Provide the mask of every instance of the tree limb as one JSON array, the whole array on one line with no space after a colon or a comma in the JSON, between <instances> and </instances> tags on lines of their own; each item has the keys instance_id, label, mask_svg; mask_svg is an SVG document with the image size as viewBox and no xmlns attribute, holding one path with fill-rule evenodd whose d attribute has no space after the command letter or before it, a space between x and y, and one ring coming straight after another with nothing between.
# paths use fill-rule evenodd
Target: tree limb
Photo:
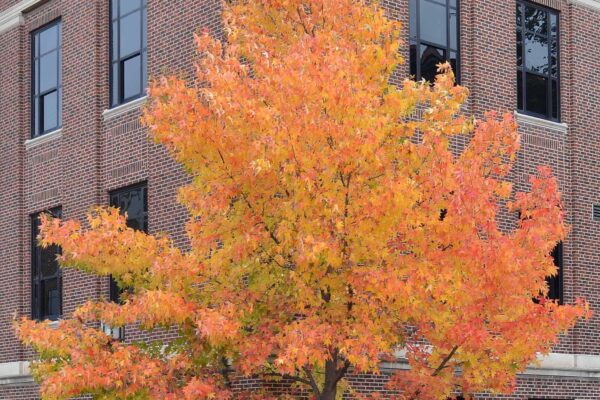
<instances>
[{"instance_id":1,"label":"tree limb","mask_svg":"<svg viewBox=\"0 0 600 400\"><path fill-rule=\"evenodd\" d=\"M313 376L309 368L307 367L303 367L303 370L307 377L309 381L309 384L312 388L317 398L321 396L321 392L318 385Z\"/></svg>"},{"instance_id":2,"label":"tree limb","mask_svg":"<svg viewBox=\"0 0 600 400\"><path fill-rule=\"evenodd\" d=\"M433 376L437 376L446 366L446 365L454 355L458 349L458 346L454 346L451 351L437 368L432 375Z\"/></svg>"}]
</instances>

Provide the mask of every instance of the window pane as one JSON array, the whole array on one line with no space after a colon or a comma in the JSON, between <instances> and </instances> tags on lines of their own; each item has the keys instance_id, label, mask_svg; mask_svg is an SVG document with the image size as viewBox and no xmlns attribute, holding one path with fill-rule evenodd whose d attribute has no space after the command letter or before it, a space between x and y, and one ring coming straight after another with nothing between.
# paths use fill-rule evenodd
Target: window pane
<instances>
[{"instance_id":1,"label":"window pane","mask_svg":"<svg viewBox=\"0 0 600 400\"><path fill-rule=\"evenodd\" d=\"M118 29L119 25L119 21L114 21L112 24L112 34L111 41L112 39L111 48L111 61L115 61L118 60L119 56L119 51L118 53L119 47L114 43L118 43L119 33Z\"/></svg>"},{"instance_id":2,"label":"window pane","mask_svg":"<svg viewBox=\"0 0 600 400\"><path fill-rule=\"evenodd\" d=\"M43 54L54 49L58 48L58 24L57 24L39 33L39 38L40 36L39 43L40 48L38 54Z\"/></svg>"},{"instance_id":3,"label":"window pane","mask_svg":"<svg viewBox=\"0 0 600 400\"><path fill-rule=\"evenodd\" d=\"M450 39L450 48L454 50L458 49L457 37L458 33L457 14L457 10L449 10L449 21L450 27L449 25Z\"/></svg>"},{"instance_id":4,"label":"window pane","mask_svg":"<svg viewBox=\"0 0 600 400\"><path fill-rule=\"evenodd\" d=\"M32 297L31 301L32 313L32 317L35 319L40 319L41 316L39 315L40 309L39 288L40 290L39 282L35 281L33 282L32 283Z\"/></svg>"},{"instance_id":5,"label":"window pane","mask_svg":"<svg viewBox=\"0 0 600 400\"><path fill-rule=\"evenodd\" d=\"M34 37L34 55L35 57L39 57L40 53L39 52L39 34L36 34Z\"/></svg>"},{"instance_id":6,"label":"window pane","mask_svg":"<svg viewBox=\"0 0 600 400\"><path fill-rule=\"evenodd\" d=\"M409 8L410 12L409 20L410 26L410 37L412 38L416 38L417 36L417 3L416 5L417 0L410 0Z\"/></svg>"},{"instance_id":7,"label":"window pane","mask_svg":"<svg viewBox=\"0 0 600 400\"><path fill-rule=\"evenodd\" d=\"M547 28L547 11L528 6L525 6L525 29L544 35L546 35L548 31Z\"/></svg>"},{"instance_id":8,"label":"window pane","mask_svg":"<svg viewBox=\"0 0 600 400\"><path fill-rule=\"evenodd\" d=\"M558 32L558 16L555 14L550 13L550 28L551 34L552 36L556 36Z\"/></svg>"},{"instance_id":9,"label":"window pane","mask_svg":"<svg viewBox=\"0 0 600 400\"><path fill-rule=\"evenodd\" d=\"M127 211L128 217L128 223L131 228L138 230L143 230L144 210L144 201L142 195L142 189L138 189L130 192L130 193Z\"/></svg>"},{"instance_id":10,"label":"window pane","mask_svg":"<svg viewBox=\"0 0 600 400\"><path fill-rule=\"evenodd\" d=\"M418 60L417 49L417 45L415 44L411 44L410 47L410 75L416 77L417 77L417 64Z\"/></svg>"},{"instance_id":11,"label":"window pane","mask_svg":"<svg viewBox=\"0 0 600 400\"><path fill-rule=\"evenodd\" d=\"M148 85L147 84L147 51L143 51L142 54L142 67L141 65L142 71L142 90L140 94L146 94L144 93Z\"/></svg>"},{"instance_id":12,"label":"window pane","mask_svg":"<svg viewBox=\"0 0 600 400\"><path fill-rule=\"evenodd\" d=\"M523 53L522 42L522 34L519 30L517 33L517 66L522 66L522 57Z\"/></svg>"},{"instance_id":13,"label":"window pane","mask_svg":"<svg viewBox=\"0 0 600 400\"><path fill-rule=\"evenodd\" d=\"M437 74L437 65L442 62L444 62L446 57L444 50L429 46L421 45L421 77L430 82L434 82Z\"/></svg>"},{"instance_id":14,"label":"window pane","mask_svg":"<svg viewBox=\"0 0 600 400\"><path fill-rule=\"evenodd\" d=\"M46 280L41 282L42 290L42 302L43 300L42 316L43 318L48 317L55 317L60 315L60 301L59 282L58 278Z\"/></svg>"},{"instance_id":15,"label":"window pane","mask_svg":"<svg viewBox=\"0 0 600 400\"><path fill-rule=\"evenodd\" d=\"M553 300L557 300L561 301L562 293L561 280L563 261L563 245L561 241L555 248L551 253L554 263L557 268L557 274L553 276L547 278L547 282L549 287L548 298Z\"/></svg>"},{"instance_id":16,"label":"window pane","mask_svg":"<svg viewBox=\"0 0 600 400\"><path fill-rule=\"evenodd\" d=\"M449 61L453 71L454 72L456 77L458 77L458 73L457 68L458 64L457 53L455 52L451 52L450 54Z\"/></svg>"},{"instance_id":17,"label":"window pane","mask_svg":"<svg viewBox=\"0 0 600 400\"><path fill-rule=\"evenodd\" d=\"M145 8L143 9L142 10L142 48L146 48L147 46L147 9Z\"/></svg>"},{"instance_id":18,"label":"window pane","mask_svg":"<svg viewBox=\"0 0 600 400\"><path fill-rule=\"evenodd\" d=\"M127 225L131 228L137 230L146 231L146 220L147 206L146 197L147 195L145 186L141 187L136 187L118 192L110 196L110 205L119 208L121 214L127 214Z\"/></svg>"},{"instance_id":19,"label":"window pane","mask_svg":"<svg viewBox=\"0 0 600 400\"><path fill-rule=\"evenodd\" d=\"M39 119L40 98L36 97L34 101L34 115L33 119L34 131L34 136L39 134L40 132Z\"/></svg>"},{"instance_id":20,"label":"window pane","mask_svg":"<svg viewBox=\"0 0 600 400\"><path fill-rule=\"evenodd\" d=\"M54 51L45 55L40 58L39 63L39 88L40 94L50 89L56 88L58 85L58 52Z\"/></svg>"},{"instance_id":21,"label":"window pane","mask_svg":"<svg viewBox=\"0 0 600 400\"><path fill-rule=\"evenodd\" d=\"M523 72L519 70L518 72L517 70L517 95L518 109L521 110L523 109L523 85L522 78Z\"/></svg>"},{"instance_id":22,"label":"window pane","mask_svg":"<svg viewBox=\"0 0 600 400\"><path fill-rule=\"evenodd\" d=\"M118 17L118 6L119 0L111 0L111 15L113 20L117 19Z\"/></svg>"},{"instance_id":23,"label":"window pane","mask_svg":"<svg viewBox=\"0 0 600 400\"><path fill-rule=\"evenodd\" d=\"M141 0L120 0L120 15L122 16L132 11L141 7Z\"/></svg>"},{"instance_id":24,"label":"window pane","mask_svg":"<svg viewBox=\"0 0 600 400\"><path fill-rule=\"evenodd\" d=\"M548 73L548 45L547 38L529 33L525 34L525 57L527 69L534 72L543 73Z\"/></svg>"},{"instance_id":25,"label":"window pane","mask_svg":"<svg viewBox=\"0 0 600 400\"><path fill-rule=\"evenodd\" d=\"M115 303L120 303L120 297L122 292L113 276L110 276L109 283L109 300Z\"/></svg>"},{"instance_id":26,"label":"window pane","mask_svg":"<svg viewBox=\"0 0 600 400\"><path fill-rule=\"evenodd\" d=\"M115 105L119 103L119 94L118 90L119 86L119 65L118 63L114 63L112 69L112 77L111 88L112 100L112 104Z\"/></svg>"},{"instance_id":27,"label":"window pane","mask_svg":"<svg viewBox=\"0 0 600 400\"><path fill-rule=\"evenodd\" d=\"M57 274L58 270L58 263L56 257L57 257L58 249L55 247L50 247L41 250L40 254L41 270L41 277L44 278L51 277Z\"/></svg>"},{"instance_id":28,"label":"window pane","mask_svg":"<svg viewBox=\"0 0 600 400\"><path fill-rule=\"evenodd\" d=\"M57 127L61 125L62 123L62 100L61 102L62 96L62 88L59 88L58 91L58 112Z\"/></svg>"},{"instance_id":29,"label":"window pane","mask_svg":"<svg viewBox=\"0 0 600 400\"><path fill-rule=\"evenodd\" d=\"M550 72L552 76L557 77L558 73L558 45L557 40L553 39L551 43L550 54L551 59L550 60Z\"/></svg>"},{"instance_id":30,"label":"window pane","mask_svg":"<svg viewBox=\"0 0 600 400\"><path fill-rule=\"evenodd\" d=\"M120 47L120 57L124 57L133 53L141 51L141 12L136 12L121 19L120 24L120 35L119 39Z\"/></svg>"},{"instance_id":31,"label":"window pane","mask_svg":"<svg viewBox=\"0 0 600 400\"><path fill-rule=\"evenodd\" d=\"M58 127L58 120L57 116L58 106L58 95L56 90L42 97L42 107L43 121L42 132L46 132L50 130Z\"/></svg>"},{"instance_id":32,"label":"window pane","mask_svg":"<svg viewBox=\"0 0 600 400\"><path fill-rule=\"evenodd\" d=\"M559 96L558 89L558 85L556 80L552 80L552 118L557 119L558 119L558 102Z\"/></svg>"},{"instance_id":33,"label":"window pane","mask_svg":"<svg viewBox=\"0 0 600 400\"><path fill-rule=\"evenodd\" d=\"M446 37L447 25L446 7L440 4L431 2L427 0L421 0L420 7L420 32L421 40L427 41L445 47L447 43Z\"/></svg>"},{"instance_id":34,"label":"window pane","mask_svg":"<svg viewBox=\"0 0 600 400\"><path fill-rule=\"evenodd\" d=\"M548 115L547 105L548 85L547 78L528 73L526 75L526 110L543 115Z\"/></svg>"},{"instance_id":35,"label":"window pane","mask_svg":"<svg viewBox=\"0 0 600 400\"><path fill-rule=\"evenodd\" d=\"M134 57L123 62L123 88L123 98L128 99L132 97L140 95L141 91L141 58L139 55Z\"/></svg>"}]
</instances>

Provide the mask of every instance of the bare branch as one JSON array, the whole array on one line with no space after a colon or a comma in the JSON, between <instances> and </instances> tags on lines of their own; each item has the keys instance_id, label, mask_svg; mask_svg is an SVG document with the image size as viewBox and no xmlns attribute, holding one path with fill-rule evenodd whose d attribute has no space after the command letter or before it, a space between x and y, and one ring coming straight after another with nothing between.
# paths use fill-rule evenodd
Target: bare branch
<instances>
[{"instance_id":1,"label":"bare branch","mask_svg":"<svg viewBox=\"0 0 600 400\"><path fill-rule=\"evenodd\" d=\"M433 376L437 376L446 366L446 365L451 359L454 355L458 349L458 346L454 346L451 351L437 368L432 375Z\"/></svg>"}]
</instances>

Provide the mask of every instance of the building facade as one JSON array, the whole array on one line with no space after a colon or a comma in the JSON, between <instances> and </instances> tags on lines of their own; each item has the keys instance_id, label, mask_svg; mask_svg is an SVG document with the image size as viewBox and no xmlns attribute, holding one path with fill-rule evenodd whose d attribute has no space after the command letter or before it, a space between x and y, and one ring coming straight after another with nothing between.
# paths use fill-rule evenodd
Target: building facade
<instances>
[{"instance_id":1,"label":"building facade","mask_svg":"<svg viewBox=\"0 0 600 400\"><path fill-rule=\"evenodd\" d=\"M220 0L0 0L0 255L0 399L37 399L37 387L28 373L28 362L34 355L19 344L11 328L14 316L24 315L53 320L69 315L78 305L90 299L118 297L110 278L100 278L69 270L60 271L49 252L35 246L37 213L48 210L67 218L81 219L93 205L117 205L128 211L130 226L153 233L168 232L178 245L187 246L183 226L188 216L176 200L176 190L188 179L163 148L150 142L139 121L148 79L163 73L193 74L194 47L192 34L202 27L220 35ZM430 80L436 63L448 59L456 69L460 82L472 90L466 111L479 117L488 109L515 113L524 144L512 177L518 189L527 189L527 178L541 163L552 167L559 180L572 230L569 239L554 252L561 274L550 282L552 296L569 304L581 296L589 301L596 315L570 332L541 364L520 375L517 393L502 399L561 400L600 399L600 273L600 163L600 68L593 52L600 47L600 0L381 0L390 16L403 22L405 42L401 50L406 61L394 78L399 81L410 74ZM361 392L383 390L386 374L378 376L351 376L352 385ZM144 339L144 334L133 329L110 333L128 340ZM405 368L401 360L388 368ZM481 398L496 398L482 393Z\"/></svg>"}]
</instances>

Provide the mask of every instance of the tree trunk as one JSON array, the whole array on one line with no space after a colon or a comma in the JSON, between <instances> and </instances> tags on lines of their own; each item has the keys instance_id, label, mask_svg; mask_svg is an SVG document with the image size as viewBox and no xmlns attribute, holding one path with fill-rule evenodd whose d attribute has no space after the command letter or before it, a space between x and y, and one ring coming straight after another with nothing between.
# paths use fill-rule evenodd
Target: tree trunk
<instances>
[{"instance_id":1,"label":"tree trunk","mask_svg":"<svg viewBox=\"0 0 600 400\"><path fill-rule=\"evenodd\" d=\"M319 395L319 400L336 400L337 390L337 385L334 385L330 388L324 388L320 396Z\"/></svg>"},{"instance_id":2,"label":"tree trunk","mask_svg":"<svg viewBox=\"0 0 600 400\"><path fill-rule=\"evenodd\" d=\"M322 391L318 397L318 400L335 400L337 393L337 386L339 381L345 374L347 368L338 369L338 362L337 351L334 355L333 360L327 361L325 367L325 380Z\"/></svg>"}]
</instances>

